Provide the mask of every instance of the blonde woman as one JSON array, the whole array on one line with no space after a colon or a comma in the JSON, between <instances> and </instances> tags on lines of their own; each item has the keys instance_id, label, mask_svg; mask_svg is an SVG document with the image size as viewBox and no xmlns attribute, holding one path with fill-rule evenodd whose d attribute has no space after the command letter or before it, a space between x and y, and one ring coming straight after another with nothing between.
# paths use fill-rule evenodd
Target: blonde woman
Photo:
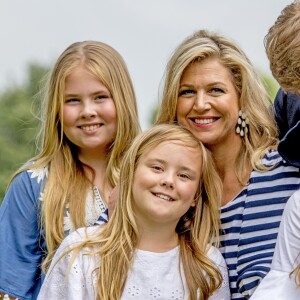
<instances>
[{"instance_id":1,"label":"blonde woman","mask_svg":"<svg viewBox=\"0 0 300 300\"><path fill-rule=\"evenodd\" d=\"M162 102L157 123L177 123L189 129L212 153L216 167L223 184L223 190L221 208L221 239L220 250L226 261L229 271L229 277L232 299L248 299L270 268L280 221L286 201L300 185L299 169L286 164L277 151L277 133L271 105L263 85L248 58L236 43L222 35L204 30L200 30L183 41L174 52L167 65Z\"/></svg>"},{"instance_id":2,"label":"blonde woman","mask_svg":"<svg viewBox=\"0 0 300 300\"><path fill-rule=\"evenodd\" d=\"M94 41L85 41L72 44L60 55L52 70L45 88L45 96L42 106L40 141L41 147L40 153L18 171L11 182L0 209L0 291L21 299L36 299L43 279L42 263L45 271L50 260L65 236L79 227L107 222L107 200L119 177L120 162L124 153L140 130L138 122L137 107L133 86L125 63L119 53L107 44Z\"/></svg>"},{"instance_id":3,"label":"blonde woman","mask_svg":"<svg viewBox=\"0 0 300 300\"><path fill-rule=\"evenodd\" d=\"M41 290L38 300L65 299L105 300L112 299L204 299L230 300L226 265L221 253L211 244L218 234L219 222L218 208L221 194L221 186L210 154L198 140L187 130L175 125L159 125L145 132L136 138L126 154L123 161L120 176L119 192L115 210L108 224L89 228L83 228L68 236L56 253Z\"/></svg>"}]
</instances>

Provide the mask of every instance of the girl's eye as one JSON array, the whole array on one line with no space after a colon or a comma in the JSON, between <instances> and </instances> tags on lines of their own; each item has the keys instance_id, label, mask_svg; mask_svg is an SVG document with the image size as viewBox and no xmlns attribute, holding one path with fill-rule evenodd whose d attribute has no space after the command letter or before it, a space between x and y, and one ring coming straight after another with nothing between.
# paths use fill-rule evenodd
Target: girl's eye
<instances>
[{"instance_id":1,"label":"girl's eye","mask_svg":"<svg viewBox=\"0 0 300 300\"><path fill-rule=\"evenodd\" d=\"M179 96L186 96L195 94L195 91L191 89L187 89L179 91Z\"/></svg>"},{"instance_id":2,"label":"girl's eye","mask_svg":"<svg viewBox=\"0 0 300 300\"><path fill-rule=\"evenodd\" d=\"M72 99L67 99L66 98L65 103L75 103L80 102L80 100L75 98L70 98Z\"/></svg>"},{"instance_id":3,"label":"girl's eye","mask_svg":"<svg viewBox=\"0 0 300 300\"><path fill-rule=\"evenodd\" d=\"M162 167L158 165L154 165L153 167L152 165L152 169L155 171L161 171L164 169Z\"/></svg>"},{"instance_id":4,"label":"girl's eye","mask_svg":"<svg viewBox=\"0 0 300 300\"><path fill-rule=\"evenodd\" d=\"M179 177L183 179L190 179L190 176L184 173L180 174L179 173Z\"/></svg>"},{"instance_id":5,"label":"girl's eye","mask_svg":"<svg viewBox=\"0 0 300 300\"><path fill-rule=\"evenodd\" d=\"M98 95L95 99L95 100L100 102L105 100L106 99L111 97L108 95Z\"/></svg>"}]
</instances>

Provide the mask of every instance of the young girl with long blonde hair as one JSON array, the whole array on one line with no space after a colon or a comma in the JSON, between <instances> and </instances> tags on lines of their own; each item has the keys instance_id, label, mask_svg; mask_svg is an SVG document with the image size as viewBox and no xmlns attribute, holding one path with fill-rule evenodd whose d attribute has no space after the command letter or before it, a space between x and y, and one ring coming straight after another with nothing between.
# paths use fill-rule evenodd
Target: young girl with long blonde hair
<instances>
[{"instance_id":1,"label":"young girl with long blonde hair","mask_svg":"<svg viewBox=\"0 0 300 300\"><path fill-rule=\"evenodd\" d=\"M107 203L110 193L118 181L120 164L123 155L140 129L138 121L137 106L133 86L125 62L118 52L107 44L95 41L85 41L72 44L60 55L51 72L45 90L45 96L42 104L41 127L40 135L41 149L38 155L34 157L14 175L0 209L0 291L21 299L36 299L43 279L42 263L45 271L51 258L64 238L77 228L107 222Z\"/></svg>"},{"instance_id":2,"label":"young girl with long blonde hair","mask_svg":"<svg viewBox=\"0 0 300 300\"><path fill-rule=\"evenodd\" d=\"M118 200L110 221L104 225L80 229L67 237L55 254L40 293L38 300L51 299L99 299L103 300L114 299L196 299L225 300L230 299L227 270L221 254L212 244L218 235L219 225L219 209L221 193L221 185L210 152L187 130L175 125L158 125L138 136L130 147L123 160L120 175Z\"/></svg>"}]
</instances>

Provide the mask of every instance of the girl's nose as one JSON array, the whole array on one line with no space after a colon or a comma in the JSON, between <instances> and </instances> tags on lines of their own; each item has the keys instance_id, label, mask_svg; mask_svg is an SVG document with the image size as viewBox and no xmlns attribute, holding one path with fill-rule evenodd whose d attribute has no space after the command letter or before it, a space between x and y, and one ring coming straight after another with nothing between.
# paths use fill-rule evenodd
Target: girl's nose
<instances>
[{"instance_id":1,"label":"girl's nose","mask_svg":"<svg viewBox=\"0 0 300 300\"><path fill-rule=\"evenodd\" d=\"M96 116L97 114L96 109L94 103L87 101L89 102L84 102L82 107L81 116L83 118L92 118Z\"/></svg>"},{"instance_id":2,"label":"girl's nose","mask_svg":"<svg viewBox=\"0 0 300 300\"><path fill-rule=\"evenodd\" d=\"M162 174L164 175L161 180L161 185L164 186L165 186L172 189L174 188L174 179L173 174L169 173L164 172L166 173Z\"/></svg>"}]
</instances>

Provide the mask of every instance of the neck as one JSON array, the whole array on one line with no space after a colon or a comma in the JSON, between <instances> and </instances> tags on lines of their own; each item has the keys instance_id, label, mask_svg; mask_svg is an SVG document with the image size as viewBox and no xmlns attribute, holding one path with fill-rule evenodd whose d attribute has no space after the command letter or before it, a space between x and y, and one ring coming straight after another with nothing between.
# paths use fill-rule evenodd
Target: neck
<instances>
[{"instance_id":1,"label":"neck","mask_svg":"<svg viewBox=\"0 0 300 300\"><path fill-rule=\"evenodd\" d=\"M78 153L79 160L88 165L91 166L97 165L105 163L106 165L106 162L108 154L106 150L101 151L98 149L84 150L86 149L80 149L80 150Z\"/></svg>"},{"instance_id":2,"label":"neck","mask_svg":"<svg viewBox=\"0 0 300 300\"><path fill-rule=\"evenodd\" d=\"M144 250L152 252L166 252L174 248L178 245L178 235L175 231L175 228L170 229L170 227L167 228L160 224L159 226L150 226L146 228L144 227L140 229L140 233L139 240L137 246L138 249Z\"/></svg>"},{"instance_id":3,"label":"neck","mask_svg":"<svg viewBox=\"0 0 300 300\"><path fill-rule=\"evenodd\" d=\"M93 169L94 173L93 174L89 168L85 168L86 173L90 181L91 181L93 185L97 186L101 194L102 199L107 203L109 195L110 195L112 188L111 184L106 180L105 175L107 167L107 160L106 162L107 157L106 156L104 157L100 155L95 157L93 156L80 154L79 157L80 161L86 165L87 165Z\"/></svg>"},{"instance_id":4,"label":"neck","mask_svg":"<svg viewBox=\"0 0 300 300\"><path fill-rule=\"evenodd\" d=\"M238 156L242 146L242 140L238 135L237 138L234 142L232 140L230 145L215 145L209 148L213 155L217 170L223 184L223 190L222 205L224 205L231 201L234 197L238 195L243 188L244 187L238 179L236 171L236 164ZM244 181L247 181L251 173L252 168L250 162L244 167L244 172L242 176ZM235 145L234 147L231 145Z\"/></svg>"}]
</instances>

